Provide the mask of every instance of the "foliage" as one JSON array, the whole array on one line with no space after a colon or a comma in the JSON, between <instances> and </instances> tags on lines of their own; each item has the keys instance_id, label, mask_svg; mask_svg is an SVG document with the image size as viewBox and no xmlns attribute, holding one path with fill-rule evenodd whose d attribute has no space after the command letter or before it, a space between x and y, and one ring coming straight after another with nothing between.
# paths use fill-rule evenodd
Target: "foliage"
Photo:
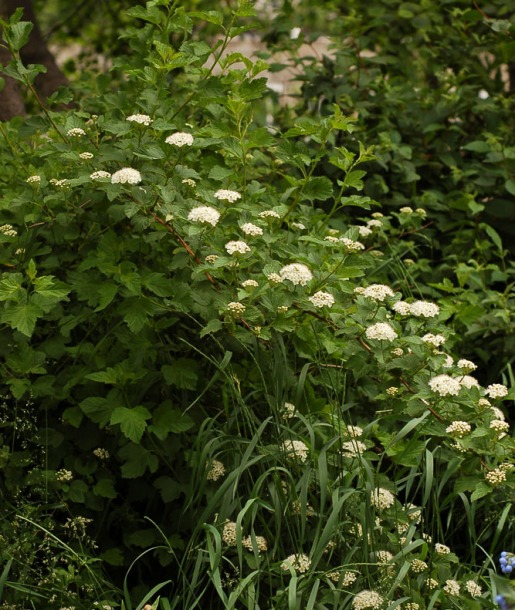
<instances>
[{"instance_id":1,"label":"foliage","mask_svg":"<svg viewBox=\"0 0 515 610\"><path fill-rule=\"evenodd\" d=\"M482 302L472 294L473 278L485 279L482 261L456 267L465 279L456 290L440 277L432 283L426 243L442 238L431 215L441 224L437 207L381 206L377 193L363 191L372 176L363 169L382 157L362 142L360 121L344 113L339 103L291 119L277 109L286 124L266 125L266 116L275 99L264 78L268 63L225 52L230 39L252 28L253 8L241 1L230 16L154 0L127 10L131 25L121 34L131 53L114 58L111 74L84 75L76 109L51 111L1 125L3 270L0 279L0 316L5 338L2 347L2 493L8 510L2 524L4 571L0 583L5 607L103 606L179 608L368 608L492 607L492 556L513 537L513 442L500 401L515 399L515 392L489 377L483 388L470 374L477 366L455 349L461 324L474 324L459 312ZM17 52L28 26L16 15L2 27L14 59L8 72L29 88L38 69L21 66ZM487 224L478 240L490 254L497 235ZM220 34L209 46L200 27L206 22ZM434 302L447 285L450 297Z\"/></svg>"}]
</instances>

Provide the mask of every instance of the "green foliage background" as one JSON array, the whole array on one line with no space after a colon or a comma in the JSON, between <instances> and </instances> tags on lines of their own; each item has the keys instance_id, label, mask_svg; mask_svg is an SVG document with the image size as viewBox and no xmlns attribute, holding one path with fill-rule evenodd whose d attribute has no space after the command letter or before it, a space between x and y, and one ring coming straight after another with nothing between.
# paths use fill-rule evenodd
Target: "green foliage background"
<instances>
[{"instance_id":1,"label":"green foliage background","mask_svg":"<svg viewBox=\"0 0 515 610\"><path fill-rule=\"evenodd\" d=\"M290 64L302 67L297 104L285 108L267 87L268 51L258 60L223 53L231 38L257 28L254 6L243 1L227 12L160 1L120 9L121 36L108 74L89 69L75 74L73 111L58 108L73 95L63 91L30 118L1 125L2 199L3 244L1 285L2 363L3 574L0 581L4 607L112 606L141 607L149 600L162 608L355 608L359 591L378 589L386 607L493 607L495 554L513 544L513 440L491 426L501 415L484 406L485 388L464 385L457 396L438 396L427 383L439 373L464 378L459 366L443 369L449 353L476 361L480 384L513 383L513 261L503 242L511 233L513 182L513 96L500 74L513 49L511 16L503 3L480 10L455 2L438 11L427 3L349 3L345 11L328 2L318 14L284 3L273 21L261 23L270 51L287 50ZM31 28L17 17L3 27L14 61L6 71L30 89L38 68L22 66L17 55ZM334 54L320 61L297 54L301 41L317 36L319 29L334 36ZM441 312L435 319L397 314L391 304L401 299L438 302ZM90 177L94 171L116 172L125 166L139 170L142 183L120 184ZM291 262L308 266L314 277L304 285L273 278ZM193 222L188 214L201 204L220 211L217 226ZM385 322L399 335L392 344L369 338L367 328ZM378 301L354 291L377 283L390 285L395 295ZM176 131L193 134L193 146L175 147L164 140ZM290 554L309 556L308 571L280 566ZM463 438L447 432L452 421L469 421L474 430ZM350 456L347 443L355 443L350 426L361 426L363 449ZM333 307L319 308L310 298L320 290L335 298ZM248 242L249 252L231 256L225 245L234 240ZM381 508L375 499L378 487L393 493L393 504ZM445 337L445 354L422 338L427 332ZM224 463L225 476L214 482L209 475L215 459ZM303 19L314 25L294 41L289 34ZM484 588L481 598L468 594L465 583L472 579ZM287 449L292 439L305 443L306 459ZM126 121L135 112L151 116L151 126ZM240 193L236 202L217 199L219 188ZM235 522L235 543L226 543L225 520ZM242 235L242 225L251 222L262 229L261 235ZM462 583L459 597L445 589L450 579ZM499 470L506 475L498 486L485 475ZM453 552L439 555L435 543L446 543ZM257 537L266 536L269 550L260 552ZM412 569L414 559L427 564L420 574ZM296 406L290 419L284 403ZM229 303L242 303L239 315Z\"/></svg>"}]
</instances>

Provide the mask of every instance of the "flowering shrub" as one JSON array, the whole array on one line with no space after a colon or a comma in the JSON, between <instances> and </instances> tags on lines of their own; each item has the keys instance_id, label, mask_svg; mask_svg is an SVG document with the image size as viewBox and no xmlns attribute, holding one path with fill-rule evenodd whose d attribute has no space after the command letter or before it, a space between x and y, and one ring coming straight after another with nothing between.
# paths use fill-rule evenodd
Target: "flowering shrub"
<instances>
[{"instance_id":1,"label":"flowering shrub","mask_svg":"<svg viewBox=\"0 0 515 610\"><path fill-rule=\"evenodd\" d=\"M1 213L4 266L0 280L0 319L4 327L2 389L3 493L13 516L4 527L4 554L12 573L5 589L8 602L52 608L58 603L82 607L119 605L123 586L125 608L162 593L162 608L305 608L388 608L392 603L413 610L456 604L466 608L493 607L488 567L501 534L514 535L505 505L515 486L512 439L502 402L515 398L514 390L496 381L485 387L467 373L482 368L453 350L454 328L431 286L410 287L384 270L428 238L424 209L376 212L380 202L358 194L371 151L351 140L356 123L336 105L323 115L304 117L288 129L268 129L259 117L274 100L262 75L267 63L223 53L232 35L244 30L254 10L242 1L227 25L219 11L195 12L152 1L127 12L140 23L123 33L134 53L115 62L112 82L98 78L99 94L78 101L80 108L1 126L4 136ZM57 567L40 567L39 531L46 545L43 566L55 545L68 571L60 581ZM14 551L19 513L33 538L19 558ZM198 36L203 19L219 27L222 37L212 48ZM17 16L6 27L8 42L21 26ZM338 170L332 179L318 171L328 163ZM15 63L11 71L22 81L31 78ZM341 143L350 141L360 149L355 156Z\"/></svg>"}]
</instances>

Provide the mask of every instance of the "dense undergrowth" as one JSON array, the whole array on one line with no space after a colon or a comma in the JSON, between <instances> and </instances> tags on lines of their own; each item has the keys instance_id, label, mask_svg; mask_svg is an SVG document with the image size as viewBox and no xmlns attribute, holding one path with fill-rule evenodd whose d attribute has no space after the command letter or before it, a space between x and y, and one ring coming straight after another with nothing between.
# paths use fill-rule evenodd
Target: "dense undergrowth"
<instances>
[{"instance_id":1,"label":"dense undergrowth","mask_svg":"<svg viewBox=\"0 0 515 610\"><path fill-rule=\"evenodd\" d=\"M68 91L32 117L0 125L2 274L0 280L2 339L1 465L2 469L2 608L158 608L380 609L491 608L502 581L495 576L497 553L513 547L513 441L508 408L513 403L513 263L499 231L489 221L497 208L512 205L513 142L506 126L514 103L502 82L492 64L477 76L462 55L463 75L454 60L434 71L439 84L425 83L431 59L411 48L410 63L393 52L400 38L374 40L358 9L330 22L331 34L354 23L355 29L322 64L294 56L297 42L289 36L299 14L283 12L267 30L271 43L291 49L291 61L304 65L297 105L284 109L267 86L268 61L223 53L230 39L256 27L254 7L243 1L230 14L156 0L128 9L121 40L128 53L115 56L110 74L76 74L74 110L60 110L57 105L72 99ZM21 65L17 54L31 27L16 15L3 31L14 60L7 70L29 89L38 69ZM480 11L461 16L473 41L490 41ZM462 36L422 3L428 16L426 35ZM507 15L498 15L494 34L509 37ZM492 74L488 100L476 94ZM400 16L402 28L420 27L407 15ZM460 18L458 8L448 9L446 18ZM363 47L377 53L364 61ZM416 86L400 82L411 73ZM355 59L372 65L353 69Z\"/></svg>"}]
</instances>

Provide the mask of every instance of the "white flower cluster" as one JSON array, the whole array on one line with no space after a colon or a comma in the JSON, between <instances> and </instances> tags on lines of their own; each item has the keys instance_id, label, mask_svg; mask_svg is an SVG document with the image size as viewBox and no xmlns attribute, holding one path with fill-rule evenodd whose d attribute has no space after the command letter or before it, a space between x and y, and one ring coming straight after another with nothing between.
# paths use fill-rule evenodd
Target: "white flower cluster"
<instances>
[{"instance_id":1,"label":"white flower cluster","mask_svg":"<svg viewBox=\"0 0 515 610\"><path fill-rule=\"evenodd\" d=\"M359 235L362 237L368 237L373 231L369 228L365 226L358 226Z\"/></svg>"},{"instance_id":2,"label":"white flower cluster","mask_svg":"<svg viewBox=\"0 0 515 610\"><path fill-rule=\"evenodd\" d=\"M126 120L130 122L133 122L147 126L149 126L153 121L151 117L147 115L143 114L134 114L129 116Z\"/></svg>"},{"instance_id":3,"label":"white flower cluster","mask_svg":"<svg viewBox=\"0 0 515 610\"><path fill-rule=\"evenodd\" d=\"M262 536L255 536L256 549L260 552L267 552L268 548L267 540ZM251 536L247 536L242 539L242 546L250 551L254 551L253 541Z\"/></svg>"},{"instance_id":4,"label":"white flower cluster","mask_svg":"<svg viewBox=\"0 0 515 610\"><path fill-rule=\"evenodd\" d=\"M91 181L92 180L96 180L107 179L111 178L111 174L109 172L101 170L100 170L93 172L90 176Z\"/></svg>"},{"instance_id":5,"label":"white flower cluster","mask_svg":"<svg viewBox=\"0 0 515 610\"><path fill-rule=\"evenodd\" d=\"M346 428L346 434L351 438L360 438L363 434L363 429L359 426L351 425L347 425Z\"/></svg>"},{"instance_id":6,"label":"white flower cluster","mask_svg":"<svg viewBox=\"0 0 515 610\"><path fill-rule=\"evenodd\" d=\"M367 221L367 227L372 228L377 228L382 227L383 224L382 221L381 221L377 219L375 219Z\"/></svg>"},{"instance_id":7,"label":"white flower cluster","mask_svg":"<svg viewBox=\"0 0 515 610\"><path fill-rule=\"evenodd\" d=\"M220 189L214 193L214 197L219 200L227 201L231 203L235 202L241 198L241 194L235 191L224 189Z\"/></svg>"},{"instance_id":8,"label":"white flower cluster","mask_svg":"<svg viewBox=\"0 0 515 610\"><path fill-rule=\"evenodd\" d=\"M56 472L56 480L60 482L70 482L73 478L73 473L69 470L64 469L60 469L60 470Z\"/></svg>"},{"instance_id":9,"label":"white flower cluster","mask_svg":"<svg viewBox=\"0 0 515 610\"><path fill-rule=\"evenodd\" d=\"M283 282L283 278L278 274L274 272L267 275L267 277L268 281L274 284L279 284ZM284 306L279 306L282 307L286 307ZM279 308L278 306L278 310L279 312ZM287 311L287 307L285 311Z\"/></svg>"},{"instance_id":10,"label":"white flower cluster","mask_svg":"<svg viewBox=\"0 0 515 610\"><path fill-rule=\"evenodd\" d=\"M352 602L352 606L354 610L363 610L369 608L376 610L382 605L384 600L380 594L374 591L369 590L365 590L356 594Z\"/></svg>"},{"instance_id":11,"label":"white flower cluster","mask_svg":"<svg viewBox=\"0 0 515 610\"><path fill-rule=\"evenodd\" d=\"M290 419L294 417L295 415L296 407L293 403L285 402L283 408L283 413L282 418L285 419Z\"/></svg>"},{"instance_id":12,"label":"white flower cluster","mask_svg":"<svg viewBox=\"0 0 515 610\"><path fill-rule=\"evenodd\" d=\"M462 386L468 388L466 389L470 389L473 387L480 388L479 382L473 377L469 375L463 375L463 376L459 378L459 381Z\"/></svg>"},{"instance_id":13,"label":"white flower cluster","mask_svg":"<svg viewBox=\"0 0 515 610\"><path fill-rule=\"evenodd\" d=\"M110 458L110 454L108 450L100 447L93 450L93 455L99 459L104 460L106 460Z\"/></svg>"},{"instance_id":14,"label":"white flower cluster","mask_svg":"<svg viewBox=\"0 0 515 610\"><path fill-rule=\"evenodd\" d=\"M447 555L451 553L450 548L446 545L440 543L436 543L435 546L435 552L439 555Z\"/></svg>"},{"instance_id":15,"label":"white flower cluster","mask_svg":"<svg viewBox=\"0 0 515 610\"><path fill-rule=\"evenodd\" d=\"M177 147L190 146L193 144L194 139L192 135L188 133L184 132L177 132L165 138L165 142L170 145L173 145Z\"/></svg>"},{"instance_id":16,"label":"white flower cluster","mask_svg":"<svg viewBox=\"0 0 515 610\"><path fill-rule=\"evenodd\" d=\"M81 137L86 135L86 132L81 128L72 128L67 131L67 136L72 137Z\"/></svg>"},{"instance_id":17,"label":"white flower cluster","mask_svg":"<svg viewBox=\"0 0 515 610\"><path fill-rule=\"evenodd\" d=\"M29 176L26 180L27 183L40 183L41 179L42 178L38 175L31 175L33 176Z\"/></svg>"},{"instance_id":18,"label":"white flower cluster","mask_svg":"<svg viewBox=\"0 0 515 610\"><path fill-rule=\"evenodd\" d=\"M362 442L354 439L349 441L343 442L341 446L341 452L343 457L352 458L362 454L367 449L366 445Z\"/></svg>"},{"instance_id":19,"label":"white flower cluster","mask_svg":"<svg viewBox=\"0 0 515 610\"><path fill-rule=\"evenodd\" d=\"M292 222L291 226L296 229L299 230L305 230L306 228L306 226L302 223L296 222Z\"/></svg>"},{"instance_id":20,"label":"white flower cluster","mask_svg":"<svg viewBox=\"0 0 515 610\"><path fill-rule=\"evenodd\" d=\"M441 309L435 304L430 302L420 301L416 301L410 304L410 311L411 315L418 317L430 318L438 315Z\"/></svg>"},{"instance_id":21,"label":"white flower cluster","mask_svg":"<svg viewBox=\"0 0 515 610\"><path fill-rule=\"evenodd\" d=\"M241 230L247 235L254 236L259 236L263 235L263 230L258 226L252 223L246 223L241 226Z\"/></svg>"},{"instance_id":22,"label":"white flower cluster","mask_svg":"<svg viewBox=\"0 0 515 610\"><path fill-rule=\"evenodd\" d=\"M443 590L447 593L452 596L459 596L460 594L460 587L459 583L455 580L451 579L447 579L449 580L446 580L446 584L444 585Z\"/></svg>"},{"instance_id":23,"label":"white flower cluster","mask_svg":"<svg viewBox=\"0 0 515 610\"><path fill-rule=\"evenodd\" d=\"M405 301L400 300L402 301L398 301L392 305L392 309L397 313L400 315L409 315L411 311L411 308L410 304Z\"/></svg>"},{"instance_id":24,"label":"white flower cluster","mask_svg":"<svg viewBox=\"0 0 515 610\"><path fill-rule=\"evenodd\" d=\"M428 568L428 564L424 561L419 559L413 559L411 563L411 570L415 573L420 573L424 571Z\"/></svg>"},{"instance_id":25,"label":"white flower cluster","mask_svg":"<svg viewBox=\"0 0 515 610\"><path fill-rule=\"evenodd\" d=\"M115 172L111 177L111 183L130 184L138 184L142 179L141 175L139 171L135 169L127 167L125 167Z\"/></svg>"},{"instance_id":26,"label":"white flower cluster","mask_svg":"<svg viewBox=\"0 0 515 610\"><path fill-rule=\"evenodd\" d=\"M390 562L393 558L393 554L390 552L386 550L380 550L376 552L376 558L378 563L386 563Z\"/></svg>"},{"instance_id":27,"label":"white flower cluster","mask_svg":"<svg viewBox=\"0 0 515 610\"><path fill-rule=\"evenodd\" d=\"M505 436L508 431L510 426L509 425L506 421L498 419L495 419L490 422L490 429L492 429L498 433L499 437L499 439Z\"/></svg>"},{"instance_id":28,"label":"white flower cluster","mask_svg":"<svg viewBox=\"0 0 515 610\"><path fill-rule=\"evenodd\" d=\"M335 302L334 298L329 292L319 291L307 299L317 308L329 307L329 308L333 306Z\"/></svg>"},{"instance_id":29,"label":"white flower cluster","mask_svg":"<svg viewBox=\"0 0 515 610\"><path fill-rule=\"evenodd\" d=\"M236 546L237 542L236 527L236 523L227 520L224 525L222 532L222 539L224 543L228 546Z\"/></svg>"},{"instance_id":30,"label":"white flower cluster","mask_svg":"<svg viewBox=\"0 0 515 610\"><path fill-rule=\"evenodd\" d=\"M293 263L283 267L279 272L280 278L281 276L281 281L285 279L291 281L295 285L299 285L304 286L311 281L313 277L311 272L307 266L303 264L299 263Z\"/></svg>"},{"instance_id":31,"label":"white flower cluster","mask_svg":"<svg viewBox=\"0 0 515 610\"><path fill-rule=\"evenodd\" d=\"M413 209L411 207L407 206L399 208L399 212L402 214L410 215L413 213Z\"/></svg>"},{"instance_id":32,"label":"white flower cluster","mask_svg":"<svg viewBox=\"0 0 515 610\"><path fill-rule=\"evenodd\" d=\"M451 436L458 438L462 438L467 435L471 432L471 426L468 422L462 421L454 421L446 428L446 432Z\"/></svg>"},{"instance_id":33,"label":"white flower cluster","mask_svg":"<svg viewBox=\"0 0 515 610\"><path fill-rule=\"evenodd\" d=\"M258 216L263 219L279 219L280 215L276 212L273 210L266 210L259 213Z\"/></svg>"},{"instance_id":34,"label":"white flower cluster","mask_svg":"<svg viewBox=\"0 0 515 610\"><path fill-rule=\"evenodd\" d=\"M210 468L208 472L206 477L208 481L216 481L220 478L224 476L226 471L224 464L220 460L213 459L210 465Z\"/></svg>"},{"instance_id":35,"label":"white flower cluster","mask_svg":"<svg viewBox=\"0 0 515 610\"><path fill-rule=\"evenodd\" d=\"M458 395L461 389L461 385L459 381L445 374L436 376L429 381L429 386L431 390L441 395L441 396Z\"/></svg>"},{"instance_id":36,"label":"white flower cluster","mask_svg":"<svg viewBox=\"0 0 515 610\"><path fill-rule=\"evenodd\" d=\"M459 359L457 363L457 366L461 369L467 372L471 372L477 369L477 365L471 361L466 359Z\"/></svg>"},{"instance_id":37,"label":"white flower cluster","mask_svg":"<svg viewBox=\"0 0 515 610\"><path fill-rule=\"evenodd\" d=\"M343 237L338 240L345 246L345 247L348 252L352 253L356 253L360 251L365 249L365 247L361 242L352 240L352 239L345 237Z\"/></svg>"},{"instance_id":38,"label":"white flower cluster","mask_svg":"<svg viewBox=\"0 0 515 610\"><path fill-rule=\"evenodd\" d=\"M241 315L245 312L246 308L245 305L240 302L228 302L227 307L228 311L237 316Z\"/></svg>"},{"instance_id":39,"label":"white flower cluster","mask_svg":"<svg viewBox=\"0 0 515 610\"><path fill-rule=\"evenodd\" d=\"M259 285L257 281L252 279L246 279L248 280L244 280L241 284L242 287L247 288L254 288L259 286L257 285Z\"/></svg>"},{"instance_id":40,"label":"white flower cluster","mask_svg":"<svg viewBox=\"0 0 515 610\"><path fill-rule=\"evenodd\" d=\"M506 471L502 468L497 468L490 471L485 474L485 478L488 483L493 486L499 485L506 481Z\"/></svg>"},{"instance_id":41,"label":"white flower cluster","mask_svg":"<svg viewBox=\"0 0 515 610\"><path fill-rule=\"evenodd\" d=\"M289 571L291 567L295 572L304 573L308 571L310 567L311 562L308 556L304 554L294 554L289 556L282 562L280 566L283 571Z\"/></svg>"},{"instance_id":42,"label":"white flower cluster","mask_svg":"<svg viewBox=\"0 0 515 610\"><path fill-rule=\"evenodd\" d=\"M229 241L225 246L226 251L231 255L238 254L244 254L250 251L250 247L243 241Z\"/></svg>"},{"instance_id":43,"label":"white flower cluster","mask_svg":"<svg viewBox=\"0 0 515 610\"><path fill-rule=\"evenodd\" d=\"M191 210L188 215L188 220L201 223L210 224L214 227L218 222L220 218L220 213L214 208L210 206L199 206Z\"/></svg>"},{"instance_id":44,"label":"white flower cluster","mask_svg":"<svg viewBox=\"0 0 515 610\"><path fill-rule=\"evenodd\" d=\"M481 596L482 592L481 586L472 580L468 580L465 584L465 587L467 591L471 596L472 597L477 597Z\"/></svg>"},{"instance_id":45,"label":"white flower cluster","mask_svg":"<svg viewBox=\"0 0 515 610\"><path fill-rule=\"evenodd\" d=\"M444 344L446 340L444 336L437 334L427 333L422 337L422 341L428 343L433 347L435 348L440 346Z\"/></svg>"},{"instance_id":46,"label":"white flower cluster","mask_svg":"<svg viewBox=\"0 0 515 610\"><path fill-rule=\"evenodd\" d=\"M84 160L89 160L93 158L94 156L92 153L88 152L83 152L79 154L79 157Z\"/></svg>"},{"instance_id":47,"label":"white flower cluster","mask_svg":"<svg viewBox=\"0 0 515 610\"><path fill-rule=\"evenodd\" d=\"M392 341L398 337L396 331L387 323L382 322L374 324L366 329L365 334L368 339L384 341Z\"/></svg>"},{"instance_id":48,"label":"white flower cluster","mask_svg":"<svg viewBox=\"0 0 515 610\"><path fill-rule=\"evenodd\" d=\"M371 505L376 506L379 511L384 510L393 506L395 502L395 496L388 490L384 488L378 488L371 494Z\"/></svg>"},{"instance_id":49,"label":"white flower cluster","mask_svg":"<svg viewBox=\"0 0 515 610\"><path fill-rule=\"evenodd\" d=\"M282 443L282 449L286 454L287 458L293 461L298 461L302 463L306 462L309 455L309 451L307 447L304 442L297 440L287 440Z\"/></svg>"},{"instance_id":50,"label":"white flower cluster","mask_svg":"<svg viewBox=\"0 0 515 610\"><path fill-rule=\"evenodd\" d=\"M486 389L486 393L488 397L493 399L497 398L504 398L508 393L507 387L501 384L490 384Z\"/></svg>"},{"instance_id":51,"label":"white flower cluster","mask_svg":"<svg viewBox=\"0 0 515 610\"><path fill-rule=\"evenodd\" d=\"M436 579L432 578L427 578L429 579L426 579L425 583L428 589L433 589L437 588L439 583L438 582Z\"/></svg>"},{"instance_id":52,"label":"white flower cluster","mask_svg":"<svg viewBox=\"0 0 515 610\"><path fill-rule=\"evenodd\" d=\"M0 233L4 235L13 237L17 236L17 232L11 224L5 224L0 226Z\"/></svg>"},{"instance_id":53,"label":"white flower cluster","mask_svg":"<svg viewBox=\"0 0 515 610\"><path fill-rule=\"evenodd\" d=\"M369 298L373 300L382 302L388 297L394 297L394 292L389 286L381 284L374 284L367 287L361 292L362 296Z\"/></svg>"},{"instance_id":54,"label":"white flower cluster","mask_svg":"<svg viewBox=\"0 0 515 610\"><path fill-rule=\"evenodd\" d=\"M196 181L190 178L186 178L182 180L181 183L186 185L192 188L195 188L196 184Z\"/></svg>"}]
</instances>

